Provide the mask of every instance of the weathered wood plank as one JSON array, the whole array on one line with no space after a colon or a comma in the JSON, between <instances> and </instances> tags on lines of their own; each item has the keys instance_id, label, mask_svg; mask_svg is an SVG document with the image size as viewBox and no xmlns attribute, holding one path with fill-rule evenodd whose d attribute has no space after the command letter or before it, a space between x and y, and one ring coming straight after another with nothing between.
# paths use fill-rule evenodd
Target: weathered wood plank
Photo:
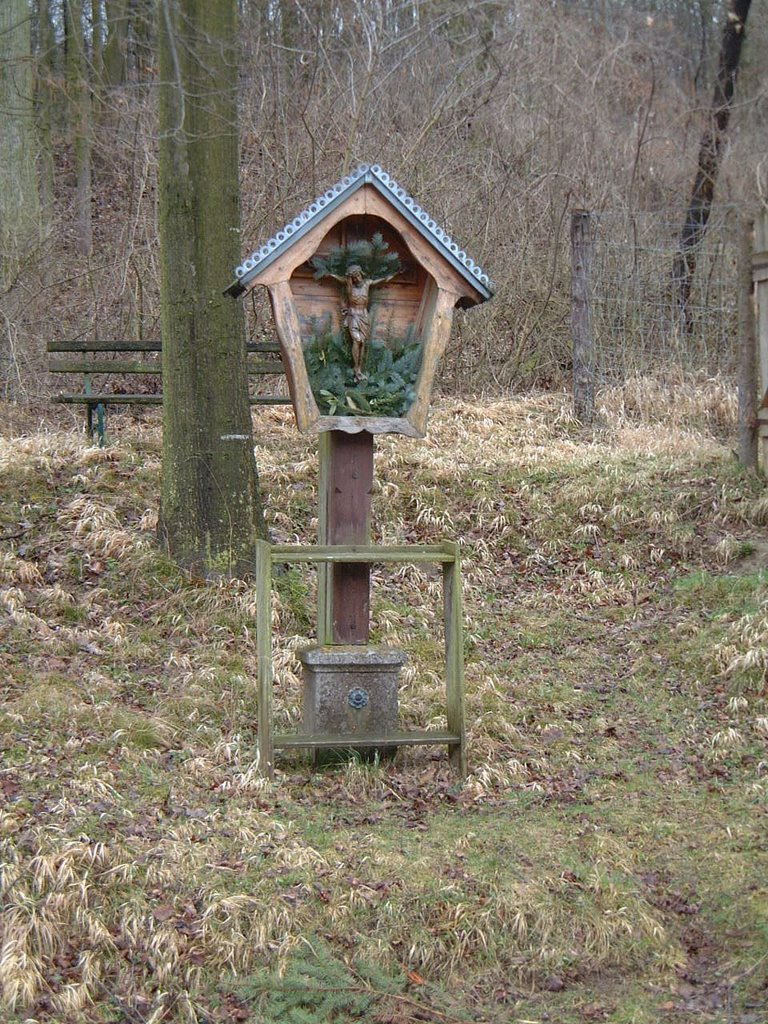
<instances>
[{"instance_id":1,"label":"weathered wood plank","mask_svg":"<svg viewBox=\"0 0 768 1024\"><path fill-rule=\"evenodd\" d=\"M75 360L59 359L50 359L48 369L50 373L109 374L119 373L130 374L141 374L158 375L162 372L160 362L150 362L123 360L80 359Z\"/></svg>"},{"instance_id":2,"label":"weathered wood plank","mask_svg":"<svg viewBox=\"0 0 768 1024\"><path fill-rule=\"evenodd\" d=\"M54 401L62 404L101 405L162 405L162 395L156 394L110 394L63 393L54 397ZM285 396L262 396L256 395L249 398L250 405L287 405L292 404L290 398Z\"/></svg>"},{"instance_id":3,"label":"weathered wood plank","mask_svg":"<svg viewBox=\"0 0 768 1024\"><path fill-rule=\"evenodd\" d=\"M280 354L280 346L277 341L271 342L250 342L246 342L246 351L249 353L276 353Z\"/></svg>"},{"instance_id":4,"label":"weathered wood plank","mask_svg":"<svg viewBox=\"0 0 768 1024\"><path fill-rule=\"evenodd\" d=\"M467 770L465 742L462 599L459 549L456 543L446 542L446 548L451 547L454 557L452 562L443 565L446 680L446 708L448 729L459 737L457 741L449 745L449 755L451 763L460 776L464 779Z\"/></svg>"},{"instance_id":5,"label":"weathered wood plank","mask_svg":"<svg viewBox=\"0 0 768 1024\"><path fill-rule=\"evenodd\" d=\"M459 294L431 286L428 292L424 314L425 322L429 321L429 329L423 332L423 357L416 385L416 398L408 412L408 420L422 437L426 432L429 407L429 399L437 369L445 351L450 335L454 308L459 298Z\"/></svg>"},{"instance_id":6,"label":"weathered wood plank","mask_svg":"<svg viewBox=\"0 0 768 1024\"><path fill-rule=\"evenodd\" d=\"M271 552L269 542L258 540L255 546L256 625L258 689L258 745L261 771L271 780L274 775L273 750L272 695L273 674L271 615L272 569Z\"/></svg>"},{"instance_id":7,"label":"weathered wood plank","mask_svg":"<svg viewBox=\"0 0 768 1024\"><path fill-rule=\"evenodd\" d=\"M352 433L358 433L364 430L372 434L385 433L395 433L412 437L420 437L424 434L406 418L397 418L366 416L319 416L305 428L310 432L319 433L323 431L336 430Z\"/></svg>"},{"instance_id":8,"label":"weathered wood plank","mask_svg":"<svg viewBox=\"0 0 768 1024\"><path fill-rule=\"evenodd\" d=\"M318 644L323 645L331 644L333 635L332 624L332 565L326 561L317 564L317 634ZM318 536L323 545L328 543L327 529L329 493L328 482L328 469L330 461L331 439L331 432L326 432L319 435L318 442L318 458L319 462L318 483Z\"/></svg>"},{"instance_id":9,"label":"weathered wood plank","mask_svg":"<svg viewBox=\"0 0 768 1024\"><path fill-rule=\"evenodd\" d=\"M156 394L141 394L77 393L63 393L55 396L54 401L63 404L81 404L94 405L98 404L109 405L119 404L126 405L138 404L151 405L162 405L162 395Z\"/></svg>"},{"instance_id":10,"label":"weathered wood plank","mask_svg":"<svg viewBox=\"0 0 768 1024\"><path fill-rule=\"evenodd\" d=\"M65 339L48 341L46 348L49 353L57 353L72 352L76 353L97 352L161 352L161 344L159 340L144 340L138 341L130 340L90 339Z\"/></svg>"},{"instance_id":11,"label":"weathered wood plank","mask_svg":"<svg viewBox=\"0 0 768 1024\"><path fill-rule=\"evenodd\" d=\"M324 734L278 734L273 736L273 747L286 749L308 747L350 749L384 746L440 744L455 745L460 744L461 736L449 730L408 730L388 733L384 732L363 736L344 736Z\"/></svg>"},{"instance_id":12,"label":"weathered wood plank","mask_svg":"<svg viewBox=\"0 0 768 1024\"><path fill-rule=\"evenodd\" d=\"M373 436L366 433L347 434L331 430L320 450L320 478L321 482L318 535L320 544L326 546L367 546L370 541L370 516L373 475ZM369 639L370 599L370 564L364 560L348 563L331 563L330 581L323 580L323 603L319 612L323 630L330 624L330 642L337 644L367 644Z\"/></svg>"},{"instance_id":13,"label":"weathered wood plank","mask_svg":"<svg viewBox=\"0 0 768 1024\"><path fill-rule=\"evenodd\" d=\"M272 285L269 289L269 296L275 322L284 346L284 366L299 428L304 429L304 425L317 419L319 412L312 393L303 356L300 325L294 306L292 293L288 281L284 280Z\"/></svg>"},{"instance_id":14,"label":"weathered wood plank","mask_svg":"<svg viewBox=\"0 0 768 1024\"><path fill-rule=\"evenodd\" d=\"M46 348L48 353L57 353L72 352L76 353L95 352L161 352L161 340L140 340L78 339L48 340ZM280 347L278 342L246 342L246 350L250 353L280 353Z\"/></svg>"},{"instance_id":15,"label":"weathered wood plank","mask_svg":"<svg viewBox=\"0 0 768 1024\"><path fill-rule=\"evenodd\" d=\"M50 373L136 374L161 375L162 369L160 362L145 362L125 360L119 360L79 359L81 360L50 359L48 369ZM256 362L248 361L247 366L248 375L259 376L264 375L283 374L284 370L281 362Z\"/></svg>"},{"instance_id":16,"label":"weathered wood plank","mask_svg":"<svg viewBox=\"0 0 768 1024\"><path fill-rule=\"evenodd\" d=\"M272 562L277 563L346 562L393 563L405 562L422 563L452 563L456 561L456 554L445 545L401 546L355 545L335 546L317 545L313 546L291 545L273 545L272 550Z\"/></svg>"}]
</instances>

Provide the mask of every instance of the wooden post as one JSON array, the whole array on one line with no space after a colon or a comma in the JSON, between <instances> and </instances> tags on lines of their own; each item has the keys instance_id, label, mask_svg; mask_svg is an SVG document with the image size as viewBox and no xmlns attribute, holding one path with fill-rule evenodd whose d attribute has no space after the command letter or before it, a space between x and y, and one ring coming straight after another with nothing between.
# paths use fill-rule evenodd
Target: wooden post
<instances>
[{"instance_id":1,"label":"wooden post","mask_svg":"<svg viewBox=\"0 0 768 1024\"><path fill-rule=\"evenodd\" d=\"M590 282L593 244L590 212L576 209L571 216L571 264L572 272L571 317L573 389L574 413L577 419L585 425L591 424L594 419L595 377L595 359L590 306Z\"/></svg>"},{"instance_id":2,"label":"wooden post","mask_svg":"<svg viewBox=\"0 0 768 1024\"><path fill-rule=\"evenodd\" d=\"M465 736L462 611L460 559L458 543L447 542L443 545L449 553L453 554L453 562L443 563L446 678L447 708L447 730L459 738L449 745L450 762L461 778L465 778L467 770Z\"/></svg>"},{"instance_id":3,"label":"wooden post","mask_svg":"<svg viewBox=\"0 0 768 1024\"><path fill-rule=\"evenodd\" d=\"M747 468L756 469L758 457L757 432L757 402L758 398L757 357L753 295L752 264L753 242L753 223L746 220L740 224L738 275L737 281L738 295L739 327L738 431L738 453L740 463Z\"/></svg>"},{"instance_id":4,"label":"wooden post","mask_svg":"<svg viewBox=\"0 0 768 1024\"><path fill-rule=\"evenodd\" d=\"M261 770L267 778L272 779L274 774L272 715L272 690L273 678L271 610L272 573L271 548L267 541L257 540L255 546L255 582L257 601L256 618L258 690L258 745Z\"/></svg>"},{"instance_id":5,"label":"wooden post","mask_svg":"<svg viewBox=\"0 0 768 1024\"><path fill-rule=\"evenodd\" d=\"M756 311L757 335L757 348L759 353L760 371L760 393L762 398L757 415L763 473L768 472L768 211L763 210L756 221L754 228L754 250L752 258L752 278Z\"/></svg>"},{"instance_id":6,"label":"wooden post","mask_svg":"<svg viewBox=\"0 0 768 1024\"><path fill-rule=\"evenodd\" d=\"M320 437L319 540L320 545L367 545L370 541L370 516L373 475L373 436L366 431L353 434L335 430L326 432ZM370 567L368 563L329 564L320 571L318 589L318 644L367 644L369 639L370 607Z\"/></svg>"}]
</instances>

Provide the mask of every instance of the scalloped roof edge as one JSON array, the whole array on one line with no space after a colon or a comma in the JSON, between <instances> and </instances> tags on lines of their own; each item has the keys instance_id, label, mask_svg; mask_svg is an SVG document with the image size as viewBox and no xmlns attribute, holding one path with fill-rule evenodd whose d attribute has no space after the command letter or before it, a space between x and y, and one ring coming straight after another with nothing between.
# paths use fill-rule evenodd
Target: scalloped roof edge
<instances>
[{"instance_id":1,"label":"scalloped roof edge","mask_svg":"<svg viewBox=\"0 0 768 1024\"><path fill-rule=\"evenodd\" d=\"M482 301L490 299L496 289L491 279L395 180L378 165L362 164L322 194L235 269L235 280L225 291L235 296L241 294L253 278L273 262L329 213L365 184L372 184L472 286L482 297Z\"/></svg>"}]
</instances>

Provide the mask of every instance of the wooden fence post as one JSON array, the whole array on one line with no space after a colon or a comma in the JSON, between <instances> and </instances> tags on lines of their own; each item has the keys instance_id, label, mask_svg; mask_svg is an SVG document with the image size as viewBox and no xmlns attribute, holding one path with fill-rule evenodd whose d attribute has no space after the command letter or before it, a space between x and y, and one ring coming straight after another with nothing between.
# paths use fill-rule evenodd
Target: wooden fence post
<instances>
[{"instance_id":1,"label":"wooden fence post","mask_svg":"<svg viewBox=\"0 0 768 1024\"><path fill-rule=\"evenodd\" d=\"M762 398L757 414L763 473L768 472L768 210L763 210L755 222L754 249L752 260L752 278L756 308L757 334L757 343L760 365L760 393Z\"/></svg>"},{"instance_id":2,"label":"wooden fence post","mask_svg":"<svg viewBox=\"0 0 768 1024\"><path fill-rule=\"evenodd\" d=\"M595 360L590 303L590 282L593 246L591 216L588 211L576 210L571 215L571 321L573 389L574 414L581 423L588 425L594 421L595 383Z\"/></svg>"},{"instance_id":3,"label":"wooden fence post","mask_svg":"<svg viewBox=\"0 0 768 1024\"><path fill-rule=\"evenodd\" d=\"M738 293L739 335L738 414L738 454L740 463L747 468L757 469L758 457L757 417L758 391L757 351L753 297L753 224L750 219L739 223L739 253L737 283Z\"/></svg>"}]
</instances>

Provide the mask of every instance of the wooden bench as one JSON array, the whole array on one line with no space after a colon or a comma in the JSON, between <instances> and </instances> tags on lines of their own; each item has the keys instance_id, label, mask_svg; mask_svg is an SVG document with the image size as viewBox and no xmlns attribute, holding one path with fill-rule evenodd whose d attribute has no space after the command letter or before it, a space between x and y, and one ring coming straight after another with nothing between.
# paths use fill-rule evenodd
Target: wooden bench
<instances>
[{"instance_id":1,"label":"wooden bench","mask_svg":"<svg viewBox=\"0 0 768 1024\"><path fill-rule=\"evenodd\" d=\"M136 392L110 391L110 377L118 378L124 375L144 375L159 383L161 378L160 341L78 339L48 342L49 373L82 375L82 387L80 391L59 393L54 400L59 403L84 405L86 409L86 424L89 437L98 434L100 446L104 444L104 410L106 405L122 405L143 406L163 404L161 390ZM284 374L279 345L275 342L246 342L248 377ZM251 405L267 405L290 404L290 398L283 396L255 394L250 396Z\"/></svg>"}]
</instances>

